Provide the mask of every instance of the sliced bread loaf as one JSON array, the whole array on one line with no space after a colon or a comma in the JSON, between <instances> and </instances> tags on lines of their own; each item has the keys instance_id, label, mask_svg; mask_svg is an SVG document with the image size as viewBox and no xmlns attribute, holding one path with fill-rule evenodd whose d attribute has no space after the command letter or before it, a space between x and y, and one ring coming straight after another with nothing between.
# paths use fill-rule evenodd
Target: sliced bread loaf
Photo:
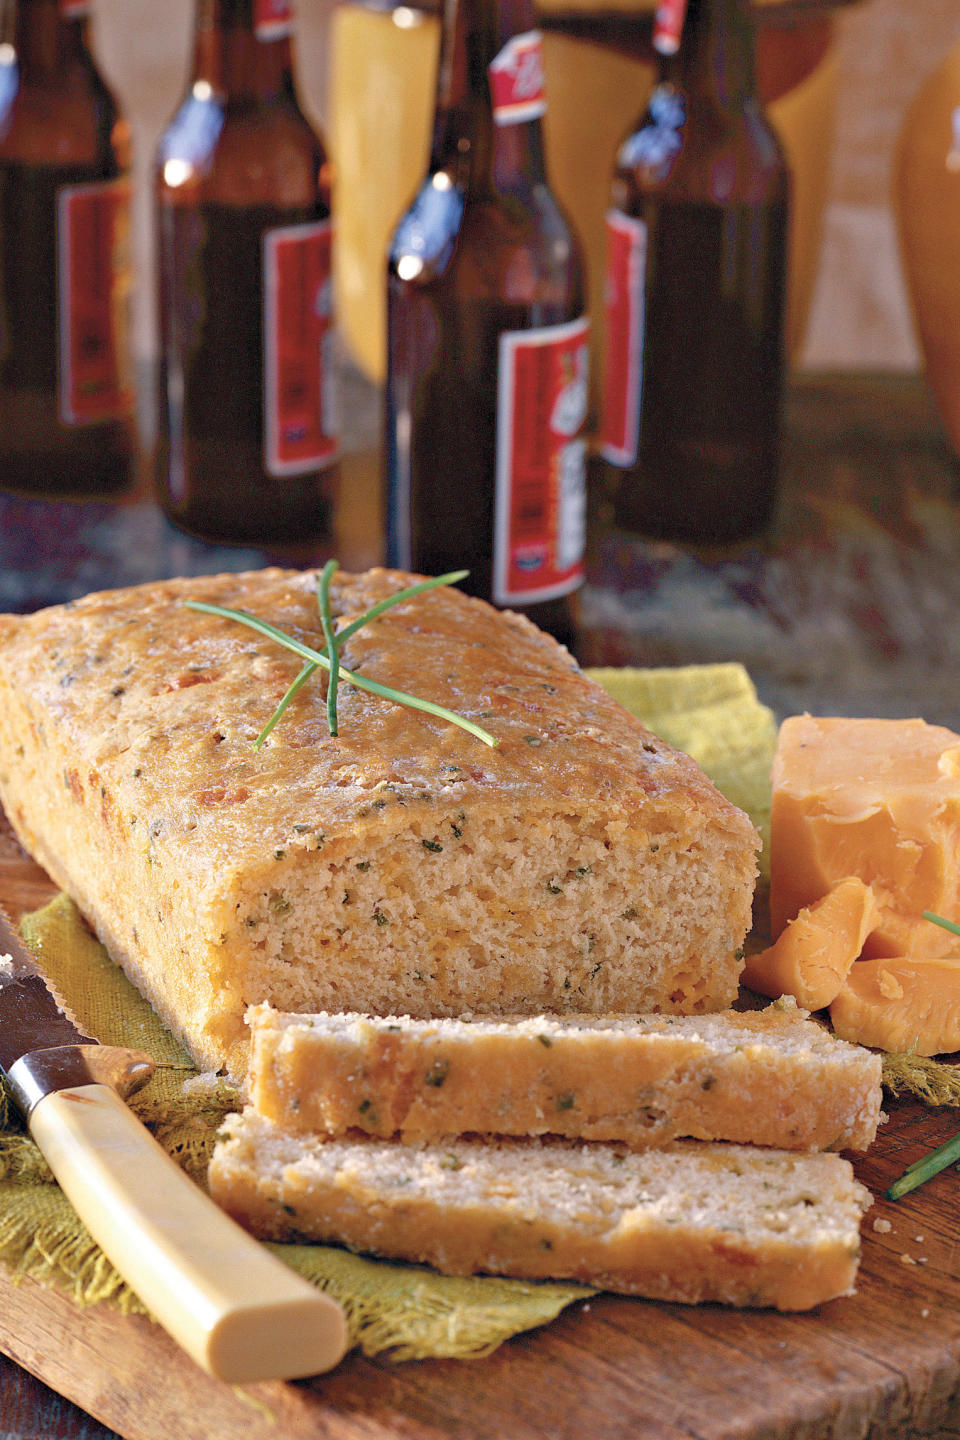
<instances>
[{"instance_id":1,"label":"sliced bread loaf","mask_svg":"<svg viewBox=\"0 0 960 1440\"><path fill-rule=\"evenodd\" d=\"M229 1118L210 1167L211 1192L219 1204L256 1235L271 1240L307 1239L426 1264L448 1274L494 1273L529 1278L571 1278L597 1287L664 1300L805 1309L851 1291L858 1266L860 1220L871 1199L845 1159L828 1153L807 1154L689 1141L643 1152L563 1140L457 1140L419 1147L377 1139L328 1140L282 1129L251 1110Z\"/></svg>"},{"instance_id":2,"label":"sliced bread loaf","mask_svg":"<svg viewBox=\"0 0 960 1440\"><path fill-rule=\"evenodd\" d=\"M338 736L329 734L321 673L301 689L260 751L253 743L301 668L303 658L234 621L185 608L194 600L244 610L316 648L324 645L314 573L268 570L165 582L98 594L29 616L0 616L0 798L22 842L77 903L109 950L203 1066L245 1073L247 1054L246 1005L262 1001L292 1011L349 1009L427 1017L465 1012L711 1011L735 999L751 905L758 837L748 818L720 795L693 760L659 741L578 669L568 652L525 620L446 588L408 599L351 635L341 647L344 667L463 714L497 737L496 749L447 721L341 684ZM412 576L379 570L334 578L330 603L339 628L404 587Z\"/></svg>"},{"instance_id":3,"label":"sliced bread loaf","mask_svg":"<svg viewBox=\"0 0 960 1440\"><path fill-rule=\"evenodd\" d=\"M252 1007L247 1016L251 1031L250 1099L260 1113L290 1129L340 1135L355 1129L383 1137L401 1135L406 1141L469 1133L512 1135L554 1134L592 1140L617 1140L633 1148L662 1145L677 1137L737 1141L795 1149L866 1149L875 1138L882 1096L880 1056L838 1040L794 1005L779 1004L757 1013L724 1012L709 1016L603 1016L448 1019L433 1021L351 1014L284 1015L267 1006Z\"/></svg>"}]
</instances>

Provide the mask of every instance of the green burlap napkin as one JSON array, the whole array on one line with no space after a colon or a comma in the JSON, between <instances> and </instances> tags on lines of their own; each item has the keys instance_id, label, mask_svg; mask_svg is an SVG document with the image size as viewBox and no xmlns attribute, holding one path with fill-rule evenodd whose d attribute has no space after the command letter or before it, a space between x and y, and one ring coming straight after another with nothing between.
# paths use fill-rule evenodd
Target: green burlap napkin
<instances>
[{"instance_id":1,"label":"green burlap napkin","mask_svg":"<svg viewBox=\"0 0 960 1440\"><path fill-rule=\"evenodd\" d=\"M276 1245L269 1247L295 1269L336 1297L346 1311L353 1343L369 1354L388 1354L395 1359L476 1357L487 1354L509 1337L553 1319L565 1305L594 1293L577 1285L521 1282L493 1277L451 1278L417 1266L386 1263L327 1246ZM45 972L82 1028L104 1043L143 1047L158 1061L154 1078L130 1103L161 1143L202 1186L218 1127L240 1098L228 1083L197 1075L189 1057L87 929L71 901L62 896L23 920L23 934L40 958ZM769 769L775 742L774 716L760 704L747 673L737 664L665 670L599 670L590 673L654 732L693 755L722 791L749 812L765 836L769 817ZM141 1302L94 1243L54 1181L40 1153L0 1094L0 1261L14 1277L26 1276L66 1289L80 1305L106 1302L128 1313L144 1311Z\"/></svg>"}]
</instances>

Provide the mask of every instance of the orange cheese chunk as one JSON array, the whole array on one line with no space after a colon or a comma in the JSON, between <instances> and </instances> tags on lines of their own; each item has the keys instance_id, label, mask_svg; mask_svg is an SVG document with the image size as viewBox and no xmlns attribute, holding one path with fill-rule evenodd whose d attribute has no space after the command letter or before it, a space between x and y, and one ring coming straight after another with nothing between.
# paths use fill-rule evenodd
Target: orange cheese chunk
<instances>
[{"instance_id":1,"label":"orange cheese chunk","mask_svg":"<svg viewBox=\"0 0 960 1440\"><path fill-rule=\"evenodd\" d=\"M834 1033L842 1039L892 1052L915 1052L922 1057L960 1051L960 957L889 957L856 962L829 1009Z\"/></svg>"},{"instance_id":2,"label":"orange cheese chunk","mask_svg":"<svg viewBox=\"0 0 960 1440\"><path fill-rule=\"evenodd\" d=\"M771 947L747 958L741 978L743 984L764 995L776 998L785 994L792 995L804 1009L814 1011L828 1006L838 993L849 971L860 955L866 939L879 916L871 889L856 877L847 877L812 905L803 909L786 927Z\"/></svg>"},{"instance_id":3,"label":"orange cheese chunk","mask_svg":"<svg viewBox=\"0 0 960 1440\"><path fill-rule=\"evenodd\" d=\"M920 720L820 718L803 715L789 718L781 725L772 773L770 924L775 938L801 910L814 904L843 879L855 875L872 889L879 913L876 926L865 942L864 956L942 956L956 949L956 937L921 918L925 908L960 922L960 735Z\"/></svg>"}]
</instances>

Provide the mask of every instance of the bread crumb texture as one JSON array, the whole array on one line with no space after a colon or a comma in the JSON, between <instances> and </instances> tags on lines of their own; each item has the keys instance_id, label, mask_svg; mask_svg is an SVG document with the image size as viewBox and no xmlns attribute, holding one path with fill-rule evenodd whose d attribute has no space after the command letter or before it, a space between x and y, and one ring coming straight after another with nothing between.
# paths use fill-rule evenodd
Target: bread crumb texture
<instances>
[{"instance_id":1,"label":"bread crumb texture","mask_svg":"<svg viewBox=\"0 0 960 1440\"><path fill-rule=\"evenodd\" d=\"M442 704L476 721L500 740L495 750L447 722L342 685L337 738L326 730L324 679L305 685L259 753L253 742L301 667L302 659L234 621L185 609L188 598L246 610L315 647L322 646L314 572L265 571L166 582L98 594L26 617L0 617L0 798L23 843L79 906L107 947L203 1067L246 1070L246 1005L264 1002L289 1011L349 1010L428 1017L474 1012L713 1011L733 1002L755 878L758 837L748 818L723 798L693 761L655 738L579 670L569 653L526 621L446 588L408 600L348 638L341 663L375 680ZM330 598L339 627L411 581L410 575L380 570L334 577Z\"/></svg>"},{"instance_id":2,"label":"bread crumb texture","mask_svg":"<svg viewBox=\"0 0 960 1440\"><path fill-rule=\"evenodd\" d=\"M665 1300L803 1309L851 1291L859 1259L859 1222L871 1199L847 1160L827 1153L806 1154L685 1140L639 1153L608 1145L556 1140L452 1140L440 1145L412 1146L365 1137L339 1141L287 1131L249 1110L229 1118L211 1164L210 1183L215 1200L255 1234L267 1239L331 1241L376 1254L426 1263L449 1274L486 1273L581 1280L616 1291Z\"/></svg>"},{"instance_id":3,"label":"bread crumb texture","mask_svg":"<svg viewBox=\"0 0 960 1440\"><path fill-rule=\"evenodd\" d=\"M882 1097L880 1057L838 1039L794 1005L778 1004L756 1013L725 1011L711 1016L552 1016L425 1020L345 1014L283 1015L266 1006L253 1007L246 1016L251 1029L250 1099L260 1113L289 1128L343 1135L354 1129L413 1140L473 1132L512 1135L559 1134L590 1140L620 1140L634 1149L662 1145L677 1137L738 1141L797 1149L867 1149L876 1135Z\"/></svg>"}]
</instances>

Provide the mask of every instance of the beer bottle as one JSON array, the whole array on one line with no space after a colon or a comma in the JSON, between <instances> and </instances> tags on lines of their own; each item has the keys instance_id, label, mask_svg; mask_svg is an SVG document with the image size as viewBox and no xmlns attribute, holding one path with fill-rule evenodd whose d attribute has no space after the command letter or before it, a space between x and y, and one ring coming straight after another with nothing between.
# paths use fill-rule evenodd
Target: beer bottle
<instances>
[{"instance_id":1,"label":"beer bottle","mask_svg":"<svg viewBox=\"0 0 960 1440\"><path fill-rule=\"evenodd\" d=\"M689 542L727 542L759 532L772 516L778 478L787 260L789 176L781 148L758 100L754 77L755 33L742 0L662 0L655 17L654 44L659 53L658 76L645 114L618 152L607 224L608 245L604 393L600 453L616 520L623 528L655 537Z\"/></svg>"},{"instance_id":2,"label":"beer bottle","mask_svg":"<svg viewBox=\"0 0 960 1440\"><path fill-rule=\"evenodd\" d=\"M126 314L129 297L129 231L128 130L84 43L86 5L75 0L4 0L0 7L0 485L27 492L98 493L118 490L130 481L133 459L133 405Z\"/></svg>"},{"instance_id":3,"label":"beer bottle","mask_svg":"<svg viewBox=\"0 0 960 1440\"><path fill-rule=\"evenodd\" d=\"M426 179L393 235L388 266L386 421L389 562L427 574L467 566L464 588L499 605L521 610L567 643L575 636L571 598L583 579L588 332L582 266L577 242L545 178L540 119L545 109L540 35L532 26L530 0L446 0L431 159Z\"/></svg>"},{"instance_id":4,"label":"beer bottle","mask_svg":"<svg viewBox=\"0 0 960 1440\"><path fill-rule=\"evenodd\" d=\"M338 451L331 271L330 173L325 148L298 104L292 76L289 0L198 0L193 73L186 96L159 141L157 173L161 351L157 481L159 500L173 521L207 538L233 541L314 540L329 530Z\"/></svg>"}]
</instances>

